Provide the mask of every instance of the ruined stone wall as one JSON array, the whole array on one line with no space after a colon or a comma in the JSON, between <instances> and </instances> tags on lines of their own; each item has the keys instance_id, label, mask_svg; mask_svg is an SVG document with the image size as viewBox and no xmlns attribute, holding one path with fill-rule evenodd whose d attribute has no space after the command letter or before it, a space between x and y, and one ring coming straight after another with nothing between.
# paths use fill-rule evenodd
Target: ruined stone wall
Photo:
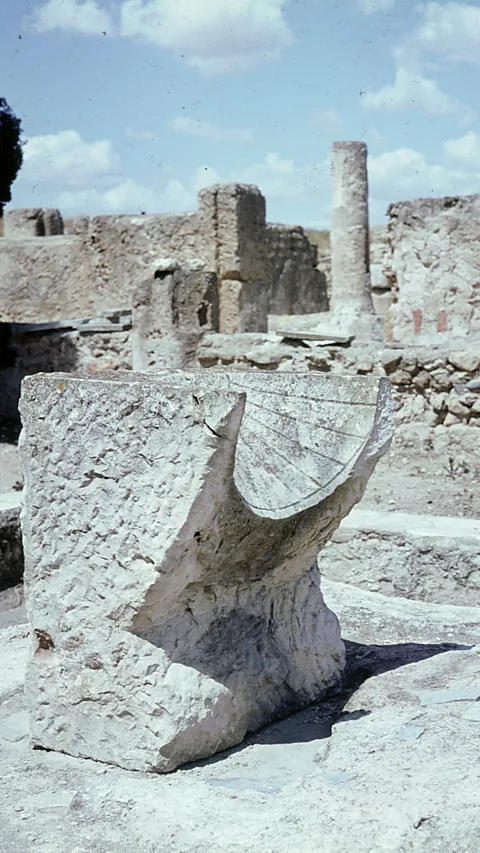
<instances>
[{"instance_id":1,"label":"ruined stone wall","mask_svg":"<svg viewBox=\"0 0 480 853\"><path fill-rule=\"evenodd\" d=\"M384 270L392 285L394 301L386 317L386 339L411 344L439 343L442 339L448 342L470 340L480 341L480 253L478 248L480 235L480 194L471 196L422 199L392 204L388 210L389 217L388 234L389 252Z\"/></svg>"},{"instance_id":2,"label":"ruined stone wall","mask_svg":"<svg viewBox=\"0 0 480 853\"><path fill-rule=\"evenodd\" d=\"M280 315L287 314L304 314L328 311L327 282L325 274L317 267L318 261L317 247L310 242L303 228L295 226L267 223L267 262L271 268L272 289L269 302L268 313Z\"/></svg>"},{"instance_id":3,"label":"ruined stone wall","mask_svg":"<svg viewBox=\"0 0 480 853\"><path fill-rule=\"evenodd\" d=\"M325 276L316 269L316 251L301 228L266 224L265 199L255 185L223 184L204 190L199 195L199 211L186 214L76 217L70 221L64 234L60 212L35 209L11 210L7 217L6 237L0 241L0 322L33 323L66 320L73 317L94 316L106 310L130 307L132 296L139 284L155 270L159 259L173 258L177 263L201 259L218 277L220 296L220 324L223 331L267 330L267 313L276 313L278 306L284 306L289 313L321 312L327 308Z\"/></svg>"},{"instance_id":4,"label":"ruined stone wall","mask_svg":"<svg viewBox=\"0 0 480 853\"><path fill-rule=\"evenodd\" d=\"M78 317L94 316L102 311L130 306L132 293L159 257L173 256L180 260L198 257L202 253L201 234L198 224L198 213L157 216L98 216L73 220L70 235L24 238L5 238L0 241L0 322L34 323L55 321Z\"/></svg>"},{"instance_id":5,"label":"ruined stone wall","mask_svg":"<svg viewBox=\"0 0 480 853\"><path fill-rule=\"evenodd\" d=\"M205 367L234 367L240 369L252 369L308 372L312 371L387 376L393 387L393 403L397 423L421 422L429 426L461 424L480 427L480 354L473 350L454 351L425 348L416 350L368 346L345 347L332 345L322 346L312 341L292 341L275 334L255 334L231 336L211 334L205 337L198 350L199 363Z\"/></svg>"}]
</instances>

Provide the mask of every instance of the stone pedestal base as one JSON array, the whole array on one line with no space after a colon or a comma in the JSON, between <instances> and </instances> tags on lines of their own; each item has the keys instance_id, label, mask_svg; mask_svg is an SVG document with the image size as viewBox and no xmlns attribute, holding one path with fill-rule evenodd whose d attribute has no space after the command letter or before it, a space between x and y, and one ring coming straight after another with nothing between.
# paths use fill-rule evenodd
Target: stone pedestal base
<instances>
[{"instance_id":1,"label":"stone pedestal base","mask_svg":"<svg viewBox=\"0 0 480 853\"><path fill-rule=\"evenodd\" d=\"M24 380L21 403L24 426L21 443L26 493L23 520L27 606L36 645L26 676L33 744L138 770L165 772L240 742L247 732L316 699L339 678L345 660L337 619L324 605L314 557L362 493L375 462L387 448L393 429L388 382L356 378L211 371L142 374L127 373L86 378L59 374L40 374Z\"/></svg>"}]
</instances>

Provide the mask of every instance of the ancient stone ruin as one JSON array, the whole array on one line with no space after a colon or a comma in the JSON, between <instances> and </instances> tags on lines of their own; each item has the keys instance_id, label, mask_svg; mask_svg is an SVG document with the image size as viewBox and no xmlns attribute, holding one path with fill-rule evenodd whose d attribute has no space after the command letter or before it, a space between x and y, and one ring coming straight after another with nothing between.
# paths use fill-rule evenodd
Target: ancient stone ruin
<instances>
[{"instance_id":1,"label":"ancient stone ruin","mask_svg":"<svg viewBox=\"0 0 480 853\"><path fill-rule=\"evenodd\" d=\"M478 443L480 421L479 196L397 202L389 207L387 226L369 226L367 152L363 142L337 142L332 149L332 227L328 234L268 222L262 193L253 185L221 184L200 192L198 210L182 215L82 217L63 222L60 212L38 208L8 212L0 247L0 755L1 849L67 853L187 851L209 853L313 850L323 838L331 853L393 851L473 853L480 835L478 705L480 697L480 525ZM23 430L18 448L20 387Z\"/></svg>"},{"instance_id":2,"label":"ancient stone ruin","mask_svg":"<svg viewBox=\"0 0 480 853\"><path fill-rule=\"evenodd\" d=\"M33 744L138 770L167 771L240 742L247 732L308 704L338 680L345 662L337 619L324 605L314 558L361 495L378 458L387 450L394 429L387 381L382 380L247 373L169 371L151 374L104 375L91 379L58 374L32 377L24 381L21 405L24 426L21 447L26 483L24 526L28 610L36 645L28 670L27 689Z\"/></svg>"}]
</instances>

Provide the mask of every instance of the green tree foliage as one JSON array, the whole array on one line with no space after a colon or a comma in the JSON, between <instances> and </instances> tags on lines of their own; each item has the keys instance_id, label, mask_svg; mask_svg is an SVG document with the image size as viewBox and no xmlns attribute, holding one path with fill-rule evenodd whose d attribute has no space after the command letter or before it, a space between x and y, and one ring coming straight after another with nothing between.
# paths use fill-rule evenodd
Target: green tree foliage
<instances>
[{"instance_id":1,"label":"green tree foliage","mask_svg":"<svg viewBox=\"0 0 480 853\"><path fill-rule=\"evenodd\" d=\"M11 187L21 167L23 160L23 153L21 139L21 122L12 111L6 100L0 97L0 217L2 217L4 205L11 200Z\"/></svg>"}]
</instances>

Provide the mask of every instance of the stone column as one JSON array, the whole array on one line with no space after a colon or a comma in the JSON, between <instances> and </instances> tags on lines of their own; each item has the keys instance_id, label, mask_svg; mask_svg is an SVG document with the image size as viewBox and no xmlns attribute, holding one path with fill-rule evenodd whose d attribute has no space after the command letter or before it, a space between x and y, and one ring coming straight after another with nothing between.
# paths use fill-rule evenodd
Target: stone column
<instances>
[{"instance_id":1,"label":"stone column","mask_svg":"<svg viewBox=\"0 0 480 853\"><path fill-rule=\"evenodd\" d=\"M25 495L22 513L27 610L35 643L28 668L26 693L33 745L138 770L165 772L241 742L245 733L316 700L339 679L345 660L338 621L323 602L316 555L361 496L378 458L386 451L394 429L389 381L382 379L253 371L169 370L146 374L109 372L90 378L68 374L37 374L23 380L21 404L23 427L21 448L25 477Z\"/></svg>"},{"instance_id":2,"label":"stone column","mask_svg":"<svg viewBox=\"0 0 480 853\"><path fill-rule=\"evenodd\" d=\"M332 277L331 308L334 313L358 312L372 314L373 310L370 286L367 154L366 143L351 141L335 142L332 147L332 205L331 250Z\"/></svg>"}]
</instances>

